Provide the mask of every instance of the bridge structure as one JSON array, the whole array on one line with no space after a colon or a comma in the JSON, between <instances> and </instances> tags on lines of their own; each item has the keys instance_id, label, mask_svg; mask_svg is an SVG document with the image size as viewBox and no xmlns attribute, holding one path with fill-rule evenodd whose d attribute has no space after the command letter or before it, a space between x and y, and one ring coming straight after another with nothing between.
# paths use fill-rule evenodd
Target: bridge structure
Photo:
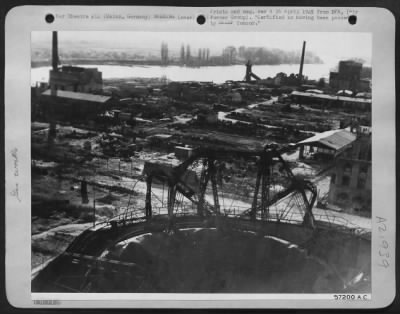
<instances>
[{"instance_id":1,"label":"bridge structure","mask_svg":"<svg viewBox=\"0 0 400 314\"><path fill-rule=\"evenodd\" d=\"M370 241L364 238L361 242L355 237L357 230L317 220L312 211L317 195L316 186L309 181L296 177L281 155L283 150L274 145L268 145L260 150L252 150L236 148L199 148L194 154L177 166L166 166L156 163L146 163L143 172L146 183L145 208L129 210L104 222L99 223L84 232L73 241L66 251L49 264L33 279L32 286L33 291L94 291L92 276L104 276L104 272L120 273L131 276L130 282L143 282L149 280L149 273L141 264L115 260L104 255L105 251L110 250L118 243L145 234L161 232L175 233L182 229L193 228L212 228L228 233L232 231L251 232L258 235L278 238L305 249L313 248L315 255L326 263L338 277L342 277L336 267L325 261L327 254L333 258L338 255L361 251L367 254ZM249 181L243 180L236 184L224 187L223 173L230 161L240 159L244 164L253 164ZM161 200L161 206L154 204L155 195L152 190L155 184L165 186L167 201ZM327 253L326 248L332 247L332 238L335 242L347 239L347 245ZM240 195L246 187L250 188L250 193L246 193L247 201ZM368 264L361 263L358 267L368 272ZM344 288L349 280L342 278ZM68 270L60 274L60 267Z\"/></svg>"}]
</instances>

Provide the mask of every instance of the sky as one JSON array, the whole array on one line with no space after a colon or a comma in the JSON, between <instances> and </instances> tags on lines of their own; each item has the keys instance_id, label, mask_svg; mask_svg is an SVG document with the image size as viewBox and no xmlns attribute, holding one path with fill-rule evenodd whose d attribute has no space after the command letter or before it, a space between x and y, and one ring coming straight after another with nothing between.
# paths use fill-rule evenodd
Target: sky
<instances>
[{"instance_id":1,"label":"sky","mask_svg":"<svg viewBox=\"0 0 400 314\"><path fill-rule=\"evenodd\" d=\"M220 54L223 48L227 46L236 46L276 48L288 51L301 50L303 40L307 41L306 50L311 51L318 56L325 62L329 63L335 60L359 58L365 60L367 65L371 65L372 45L372 37L370 33L345 32L340 33L334 32L307 32L288 32L196 32L133 32L111 31L60 31L58 36L61 49L65 45L76 45L83 48L85 47L111 49L138 49L156 53L160 51L160 46L163 41L167 43L170 51L178 52L182 44L191 46L192 52L200 48L210 48L211 54ZM47 45L51 46L51 32L32 32L32 47Z\"/></svg>"}]
</instances>

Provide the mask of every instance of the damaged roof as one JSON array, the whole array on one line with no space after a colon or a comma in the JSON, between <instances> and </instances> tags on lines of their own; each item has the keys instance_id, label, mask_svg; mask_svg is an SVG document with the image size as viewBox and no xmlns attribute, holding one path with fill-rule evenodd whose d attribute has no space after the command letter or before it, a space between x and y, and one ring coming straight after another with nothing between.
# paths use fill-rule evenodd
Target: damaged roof
<instances>
[{"instance_id":1,"label":"damaged roof","mask_svg":"<svg viewBox=\"0 0 400 314\"><path fill-rule=\"evenodd\" d=\"M319 143L330 148L335 150L339 150L352 143L356 139L356 135L345 129L340 129L336 130L332 130L324 132L314 135L314 136L299 142L298 145L301 144Z\"/></svg>"},{"instance_id":2,"label":"damaged roof","mask_svg":"<svg viewBox=\"0 0 400 314\"><path fill-rule=\"evenodd\" d=\"M290 95L296 96L300 96L318 99L334 100L347 102L354 103L363 103L368 104L366 103L371 103L371 99L358 98L346 96L322 94L319 94L308 92L293 91Z\"/></svg>"},{"instance_id":3,"label":"damaged roof","mask_svg":"<svg viewBox=\"0 0 400 314\"><path fill-rule=\"evenodd\" d=\"M105 103L112 98L109 96L98 95L86 93L75 92L69 91L57 90L56 93L55 97L65 98L70 99L85 101L101 103ZM51 90L49 89L42 93L42 95L47 96L52 96L51 94Z\"/></svg>"}]
</instances>

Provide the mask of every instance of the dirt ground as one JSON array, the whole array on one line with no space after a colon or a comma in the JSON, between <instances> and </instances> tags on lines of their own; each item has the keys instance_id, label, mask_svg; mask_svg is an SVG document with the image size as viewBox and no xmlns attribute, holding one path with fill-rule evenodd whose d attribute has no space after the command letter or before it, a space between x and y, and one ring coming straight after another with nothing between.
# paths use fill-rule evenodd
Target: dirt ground
<instances>
[{"instance_id":1,"label":"dirt ground","mask_svg":"<svg viewBox=\"0 0 400 314\"><path fill-rule=\"evenodd\" d=\"M89 140L92 144L92 148L94 152L98 151L97 139L99 135L95 133L91 134L84 130L67 126L58 126L58 137L55 144L51 150L47 148L45 140L48 129L48 124L34 122L32 126L32 155L39 158L32 160L32 269L35 269L47 261L61 253L78 234L95 223L103 221L128 210L142 210L145 204L146 184L142 177L143 166L146 161L161 161L176 165L180 162L173 155L163 152L140 151L136 153L128 160L122 160L118 158L111 158L106 161L100 158L82 159L76 160L75 156L85 156L84 143ZM223 212L234 210L243 211L251 206L251 193L240 187L253 185L252 180L248 182L239 177L228 180L222 180L219 197ZM298 151L283 156L289 163L294 174L311 180L321 169L321 165L309 165L297 161ZM166 206L167 191L161 183L154 181L152 189L152 200L153 210L157 213L166 213ZM365 228L370 228L370 219L315 208L313 212L320 216L332 215L342 217L354 224L358 224ZM320 196L326 195L329 190L329 177L326 173L315 181ZM81 180L87 181L87 201L83 202L81 192ZM177 204L194 207L190 202L182 198L177 198ZM65 137L74 131L85 138L72 139ZM212 190L208 189L206 195L206 201L213 203ZM246 175L245 169L242 175Z\"/></svg>"},{"instance_id":2,"label":"dirt ground","mask_svg":"<svg viewBox=\"0 0 400 314\"><path fill-rule=\"evenodd\" d=\"M144 209L145 203L146 183L135 178L119 177L117 181L114 176L100 175L85 176L88 183L88 202L83 205L80 189L80 183L71 173L63 174L60 178L52 174L46 175L33 175L32 180L32 251L32 269L36 268L65 250L75 237L87 228L91 227L94 222L93 216L95 211L96 215L95 222L100 222L108 219L127 210ZM371 229L370 219L347 214L328 211L324 209L314 208L313 213L323 220L327 220L326 216L346 218L347 223ZM249 208L251 203L231 194L226 194L219 194L222 210L235 210L239 212L244 208ZM166 213L166 202L167 192L161 184L155 183L152 188L153 198L153 210L163 214ZM321 194L327 193L329 186L329 178L318 181L318 188ZM209 188L205 197L208 202L213 203L212 192ZM178 198L178 202L183 201L185 206L191 206L190 202Z\"/></svg>"}]
</instances>

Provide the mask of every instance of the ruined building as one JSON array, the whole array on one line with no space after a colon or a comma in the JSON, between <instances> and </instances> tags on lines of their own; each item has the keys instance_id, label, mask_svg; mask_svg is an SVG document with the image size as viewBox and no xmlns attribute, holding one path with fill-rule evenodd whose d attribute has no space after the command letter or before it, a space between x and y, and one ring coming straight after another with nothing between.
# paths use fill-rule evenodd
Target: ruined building
<instances>
[{"instance_id":1,"label":"ruined building","mask_svg":"<svg viewBox=\"0 0 400 314\"><path fill-rule=\"evenodd\" d=\"M45 116L52 121L57 120L85 120L94 118L100 113L104 111L110 103L111 97L93 94L102 90L102 73L95 68L87 68L72 66L59 66L58 45L58 34L54 30L52 41L52 68L49 74L49 89L41 93L39 101Z\"/></svg>"},{"instance_id":2,"label":"ruined building","mask_svg":"<svg viewBox=\"0 0 400 314\"><path fill-rule=\"evenodd\" d=\"M102 90L103 83L102 78L102 72L99 72L97 68L85 68L73 66L63 66L60 68L50 70L50 88L54 88L56 90L60 90L76 92L91 93L97 92Z\"/></svg>"},{"instance_id":3,"label":"ruined building","mask_svg":"<svg viewBox=\"0 0 400 314\"><path fill-rule=\"evenodd\" d=\"M336 161L336 165L331 177L331 181L328 199L328 203L333 204L338 206L347 212L354 213L366 216L370 216L371 212L371 192L372 188L371 179L371 131L370 127L359 126L355 131L357 135L357 139L352 143L352 147L339 156Z\"/></svg>"},{"instance_id":4,"label":"ruined building","mask_svg":"<svg viewBox=\"0 0 400 314\"><path fill-rule=\"evenodd\" d=\"M102 73L96 68L87 68L72 66L63 66L59 67L60 62L58 52L58 33L53 30L52 37L52 68L49 74L49 82L50 88L53 92L57 90L86 93L91 93L101 91L103 86Z\"/></svg>"},{"instance_id":5,"label":"ruined building","mask_svg":"<svg viewBox=\"0 0 400 314\"><path fill-rule=\"evenodd\" d=\"M370 90L370 84L369 80L361 79L362 63L357 62L349 60L350 61L340 61L339 63L338 72L330 72L329 83L330 87L336 90L366 91Z\"/></svg>"},{"instance_id":6,"label":"ruined building","mask_svg":"<svg viewBox=\"0 0 400 314\"><path fill-rule=\"evenodd\" d=\"M40 102L43 109L48 115L50 114L58 120L72 121L77 120L87 121L89 119L94 119L98 114L103 112L111 107L111 102L112 100L110 96L97 95L85 93L57 90L52 94L50 89L41 94Z\"/></svg>"}]
</instances>

